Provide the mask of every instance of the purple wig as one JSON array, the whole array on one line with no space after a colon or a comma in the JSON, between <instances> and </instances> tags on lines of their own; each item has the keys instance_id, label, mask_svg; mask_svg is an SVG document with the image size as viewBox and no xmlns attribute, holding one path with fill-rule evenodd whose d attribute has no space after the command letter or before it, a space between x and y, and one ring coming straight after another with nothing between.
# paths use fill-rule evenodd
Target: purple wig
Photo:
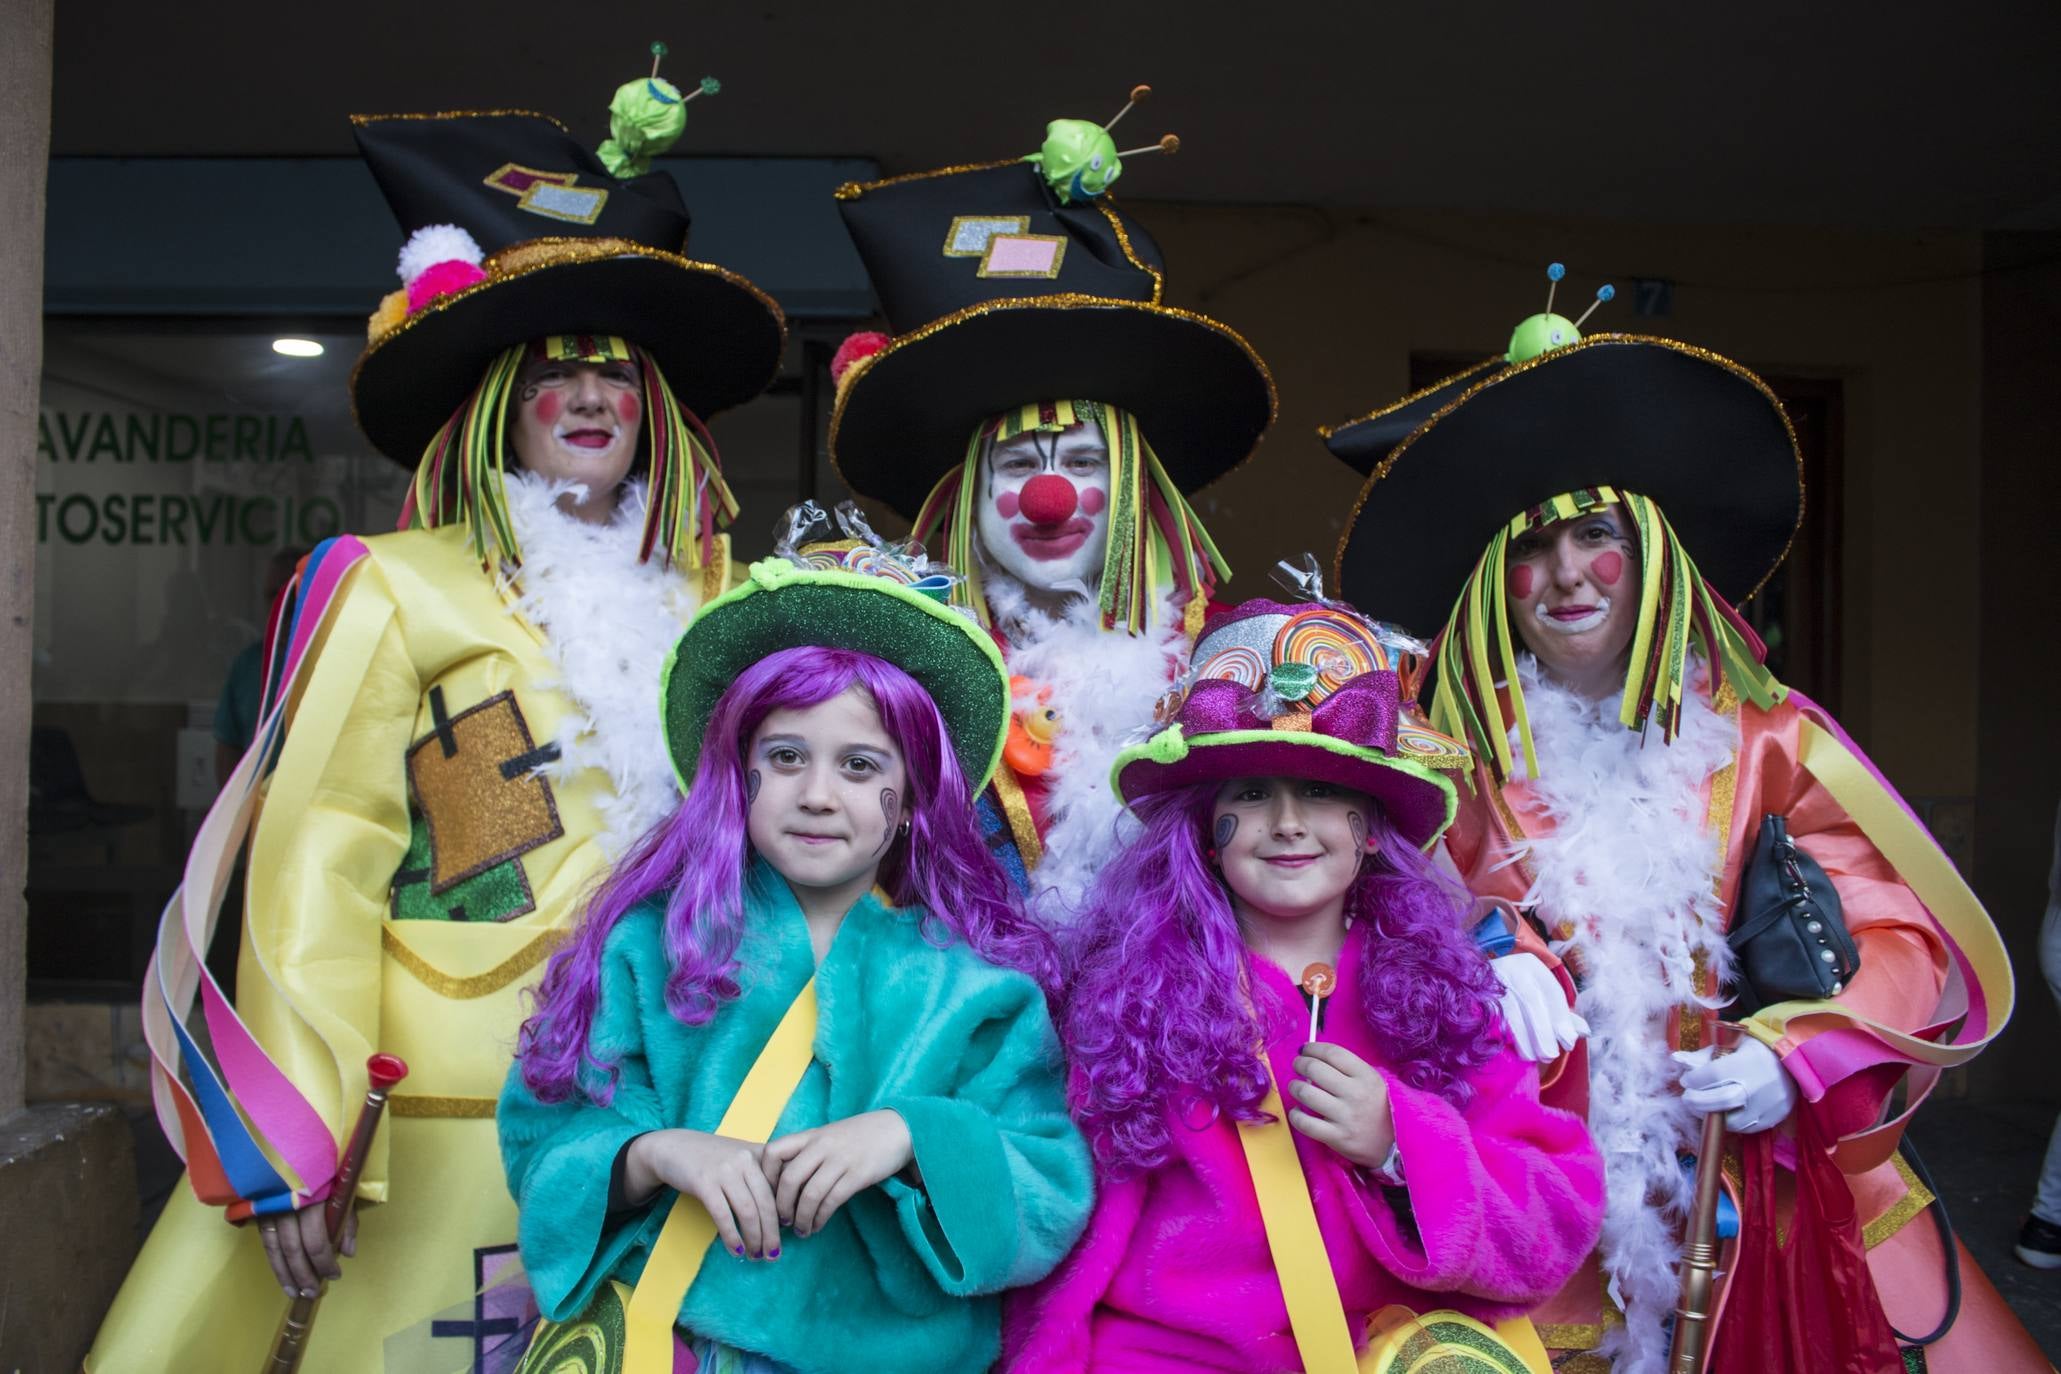
<instances>
[{"instance_id":1,"label":"purple wig","mask_svg":"<svg viewBox=\"0 0 2061 1374\"><path fill-rule=\"evenodd\" d=\"M625 914L655 896L665 901L664 939L671 970L664 993L670 1014L687 1025L702 1025L739 992L737 952L744 929L743 886L749 856L744 753L757 726L775 710L813 707L857 685L869 695L907 767L910 833L892 845L880 868L879 881L897 905L924 908L927 937L940 945L955 936L990 963L1023 971L1055 998L1060 978L1059 956L1051 936L1023 913L1000 868L977 834L970 791L937 708L923 688L903 670L869 654L821 647L795 647L773 653L742 673L717 701L689 791L671 816L643 836L592 896L573 939L552 957L519 1038L517 1054L525 1084L541 1102L561 1102L580 1092L603 1104L612 1099L616 1069L593 1055L588 1043L598 1004L603 951L610 933Z\"/></svg>"},{"instance_id":2,"label":"purple wig","mask_svg":"<svg viewBox=\"0 0 2061 1374\"><path fill-rule=\"evenodd\" d=\"M1063 1034L1072 1068L1072 1109L1104 1167L1122 1174L1155 1167L1167 1159L1174 1120L1202 1124L1220 1115L1243 1121L1261 1120L1268 1075L1257 1051L1266 1017L1245 1005L1242 986L1265 996L1266 985L1250 977L1250 958L1223 883L1202 852L1218 786L1204 783L1140 800L1135 809L1144 827L1125 855L1107 867L1089 898L1076 943ZM1377 805L1368 831L1381 845L1348 892L1347 911L1372 927L1358 974L1364 1013L1390 1069L1412 1086L1463 1102L1466 1073L1494 1056L1502 1033L1495 976L1462 930L1465 898L1419 851L1396 834Z\"/></svg>"}]
</instances>

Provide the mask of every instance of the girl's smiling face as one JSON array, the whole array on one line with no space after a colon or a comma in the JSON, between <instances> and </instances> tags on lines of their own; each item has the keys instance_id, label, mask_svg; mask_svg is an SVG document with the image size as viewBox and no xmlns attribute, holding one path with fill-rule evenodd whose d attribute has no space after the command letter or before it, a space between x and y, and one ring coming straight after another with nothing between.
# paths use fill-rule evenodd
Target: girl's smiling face
<instances>
[{"instance_id":1,"label":"girl's smiling face","mask_svg":"<svg viewBox=\"0 0 2061 1374\"><path fill-rule=\"evenodd\" d=\"M756 728L746 750L747 832L751 845L801 895L812 892L853 901L874 883L881 860L897 837L908 808L906 767L869 694L855 686L810 708L773 710Z\"/></svg>"},{"instance_id":2,"label":"girl's smiling face","mask_svg":"<svg viewBox=\"0 0 2061 1374\"><path fill-rule=\"evenodd\" d=\"M1605 690L1622 679L1638 614L1641 572L1638 549L1623 506L1612 504L1513 537L1506 551L1507 613L1522 640L1549 675L1576 688Z\"/></svg>"},{"instance_id":3,"label":"girl's smiling face","mask_svg":"<svg viewBox=\"0 0 2061 1374\"><path fill-rule=\"evenodd\" d=\"M1210 841L1239 916L1286 923L1342 912L1343 900L1368 852L1368 820L1376 804L1366 794L1322 781L1281 777L1256 777L1231 780L1219 789L1212 812Z\"/></svg>"},{"instance_id":4,"label":"girl's smiling face","mask_svg":"<svg viewBox=\"0 0 2061 1374\"><path fill-rule=\"evenodd\" d=\"M521 468L547 478L582 483L596 496L613 491L625 479L634 463L643 425L642 390L636 364L626 361L592 363L531 357L520 370L511 407L511 443Z\"/></svg>"}]
</instances>

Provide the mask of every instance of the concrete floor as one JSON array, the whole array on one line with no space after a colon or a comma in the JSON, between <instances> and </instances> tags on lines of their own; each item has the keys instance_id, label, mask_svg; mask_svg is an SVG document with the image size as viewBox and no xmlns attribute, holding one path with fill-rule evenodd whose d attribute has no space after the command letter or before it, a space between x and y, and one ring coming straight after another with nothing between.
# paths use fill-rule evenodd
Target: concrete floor
<instances>
[{"instance_id":1,"label":"concrete floor","mask_svg":"<svg viewBox=\"0 0 2061 1374\"><path fill-rule=\"evenodd\" d=\"M2023 1102L1973 1106L1935 1101L1921 1110L1911 1132L1941 1194L1947 1200L1955 1230L2051 1360L2061 1365L2061 1270L2036 1270L2017 1262L2011 1248L2029 1207L2056 1112L2056 1104Z\"/></svg>"},{"instance_id":2,"label":"concrete floor","mask_svg":"<svg viewBox=\"0 0 2061 1374\"><path fill-rule=\"evenodd\" d=\"M1912 1133L1941 1195L1947 1199L1956 1232L2040 1344L2050 1360L2061 1366L2061 1270L2039 1271L2018 1263L2011 1250L2032 1196L2056 1111L2054 1103L2023 1102L1973 1106L1957 1103L1934 1103L1922 1111ZM179 1165L148 1112L130 1115L136 1138L141 1208L139 1243L179 1179Z\"/></svg>"}]
</instances>

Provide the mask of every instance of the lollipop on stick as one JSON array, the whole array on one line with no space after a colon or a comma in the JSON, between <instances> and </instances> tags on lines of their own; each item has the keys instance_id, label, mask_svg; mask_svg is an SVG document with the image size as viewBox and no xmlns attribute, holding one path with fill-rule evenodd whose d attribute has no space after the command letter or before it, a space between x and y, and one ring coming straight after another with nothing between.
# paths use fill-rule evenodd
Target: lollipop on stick
<instances>
[{"instance_id":1,"label":"lollipop on stick","mask_svg":"<svg viewBox=\"0 0 2061 1374\"><path fill-rule=\"evenodd\" d=\"M1314 962L1305 967L1301 975L1300 986L1310 999L1311 1013L1309 1043L1318 1040L1320 1007L1324 999L1331 995L1336 986L1336 974L1331 966L1322 962Z\"/></svg>"}]
</instances>

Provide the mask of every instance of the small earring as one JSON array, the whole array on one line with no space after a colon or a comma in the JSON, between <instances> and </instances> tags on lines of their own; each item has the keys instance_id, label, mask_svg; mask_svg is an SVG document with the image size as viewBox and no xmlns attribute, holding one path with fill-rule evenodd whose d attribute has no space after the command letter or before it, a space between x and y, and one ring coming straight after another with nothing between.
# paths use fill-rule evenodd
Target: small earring
<instances>
[{"instance_id":1,"label":"small earring","mask_svg":"<svg viewBox=\"0 0 2061 1374\"><path fill-rule=\"evenodd\" d=\"M912 823L908 818L904 818L900 823L898 830L899 836L905 838L911 833Z\"/></svg>"},{"instance_id":2,"label":"small earring","mask_svg":"<svg viewBox=\"0 0 2061 1374\"><path fill-rule=\"evenodd\" d=\"M1205 851L1206 861L1212 865L1216 865L1219 861L1218 849L1213 845L1206 847Z\"/></svg>"}]
</instances>

